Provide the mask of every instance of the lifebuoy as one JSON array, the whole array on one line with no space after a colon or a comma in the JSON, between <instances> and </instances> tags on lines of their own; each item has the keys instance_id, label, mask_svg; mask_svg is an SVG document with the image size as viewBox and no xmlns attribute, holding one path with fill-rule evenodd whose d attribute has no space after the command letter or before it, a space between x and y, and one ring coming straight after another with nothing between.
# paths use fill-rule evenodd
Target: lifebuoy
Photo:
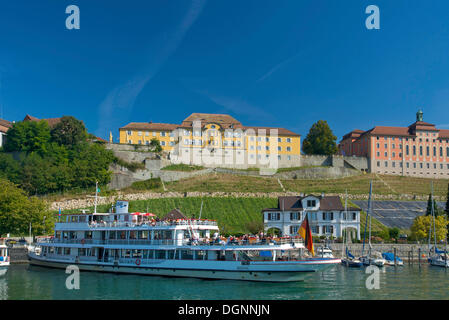
<instances>
[{"instance_id":1,"label":"lifebuoy","mask_svg":"<svg viewBox=\"0 0 449 320\"><path fill-rule=\"evenodd\" d=\"M139 266L141 264L141 260L140 259L136 259L135 264Z\"/></svg>"}]
</instances>

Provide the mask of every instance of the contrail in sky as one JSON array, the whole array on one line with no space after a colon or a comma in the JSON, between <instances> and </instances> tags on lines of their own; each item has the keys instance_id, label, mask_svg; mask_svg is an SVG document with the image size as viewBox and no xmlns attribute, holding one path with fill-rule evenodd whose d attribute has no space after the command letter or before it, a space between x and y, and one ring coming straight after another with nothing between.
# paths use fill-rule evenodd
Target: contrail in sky
<instances>
[{"instance_id":1,"label":"contrail in sky","mask_svg":"<svg viewBox=\"0 0 449 320\"><path fill-rule=\"evenodd\" d=\"M138 96L146 85L158 72L168 59L177 49L182 42L186 34L201 13L206 3L206 0L193 0L189 9L181 21L179 25L164 43L161 47L155 58L146 65L143 71L124 83L111 90L100 105L99 110L99 125L96 133L99 135L106 134L105 130L112 127L112 124L118 116L114 111L122 110L121 118L124 116L123 112L130 112Z\"/></svg>"}]
</instances>

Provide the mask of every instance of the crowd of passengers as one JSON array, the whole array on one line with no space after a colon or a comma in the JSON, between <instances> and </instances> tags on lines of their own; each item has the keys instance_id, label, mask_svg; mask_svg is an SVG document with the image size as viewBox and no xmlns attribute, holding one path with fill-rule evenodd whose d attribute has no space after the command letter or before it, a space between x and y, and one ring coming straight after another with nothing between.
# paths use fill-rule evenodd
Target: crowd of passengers
<instances>
[{"instance_id":1,"label":"crowd of passengers","mask_svg":"<svg viewBox=\"0 0 449 320\"><path fill-rule=\"evenodd\" d=\"M273 237L263 233L263 232L254 235L252 234L246 234L242 236L238 237L232 235L228 237L220 236L216 234L211 238L201 238L203 239L190 238L188 244L197 245L203 244L216 245L234 245L259 244L277 244L281 239L277 237ZM293 241L293 239L297 239L300 237L292 237L288 236L281 238L286 242Z\"/></svg>"},{"instance_id":2,"label":"crowd of passengers","mask_svg":"<svg viewBox=\"0 0 449 320\"><path fill-rule=\"evenodd\" d=\"M161 225L166 225L168 226L173 225L177 225L181 223L187 224L192 223L188 221L190 220L178 219L174 220L172 219L162 220L156 217L151 219L138 221L139 220L127 221L121 223L123 223L127 226L137 226L135 227L144 226L155 226L156 224ZM102 220L98 221L93 220L88 224L91 226L96 227L107 226L108 224L107 222ZM191 221L195 221L195 223L202 222L214 221L215 223L215 220L207 220L191 219ZM118 224L118 220L114 220L111 225L114 226Z\"/></svg>"}]
</instances>

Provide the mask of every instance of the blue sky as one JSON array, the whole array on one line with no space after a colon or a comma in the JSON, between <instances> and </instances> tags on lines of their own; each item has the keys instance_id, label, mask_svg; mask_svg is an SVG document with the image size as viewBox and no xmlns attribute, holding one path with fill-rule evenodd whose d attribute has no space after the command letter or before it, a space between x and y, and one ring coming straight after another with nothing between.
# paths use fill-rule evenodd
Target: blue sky
<instances>
[{"instance_id":1,"label":"blue sky","mask_svg":"<svg viewBox=\"0 0 449 320\"><path fill-rule=\"evenodd\" d=\"M89 131L107 139L110 130L116 138L120 127L132 121L179 123L193 112L230 114L246 125L275 126L284 127L305 136L313 123L320 119L327 120L338 139L353 129L369 129L376 125L406 126L412 123L419 106L424 110L424 120L449 129L449 2L445 0L397 0L393 1L333 0L253 0L129 0L125 1L107 0L16 0L1 2L0 10L0 119L22 120L26 113L42 118L72 115L84 121ZM365 8L373 3L380 8L380 30L367 30L365 26ZM67 30L65 8L72 3L80 7L80 30Z\"/></svg>"}]
</instances>

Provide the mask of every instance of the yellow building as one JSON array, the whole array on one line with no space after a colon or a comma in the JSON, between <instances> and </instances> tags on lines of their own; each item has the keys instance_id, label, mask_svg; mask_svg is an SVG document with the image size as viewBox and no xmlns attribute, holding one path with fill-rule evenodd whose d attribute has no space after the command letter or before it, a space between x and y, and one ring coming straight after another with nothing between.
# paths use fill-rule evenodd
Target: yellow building
<instances>
[{"instance_id":1,"label":"yellow building","mask_svg":"<svg viewBox=\"0 0 449 320\"><path fill-rule=\"evenodd\" d=\"M182 155L186 153L201 152L206 149L210 152L220 152L224 155L231 154L244 155L250 163L253 159L257 163L264 158L277 155L277 160L284 164L283 166L289 166L289 162L299 163L300 155L300 135L283 128L244 126L232 116L223 114L215 114L193 113L179 125L162 123L131 123L119 129L121 144L148 145L153 138L159 140L164 151L172 154Z\"/></svg>"}]
</instances>

